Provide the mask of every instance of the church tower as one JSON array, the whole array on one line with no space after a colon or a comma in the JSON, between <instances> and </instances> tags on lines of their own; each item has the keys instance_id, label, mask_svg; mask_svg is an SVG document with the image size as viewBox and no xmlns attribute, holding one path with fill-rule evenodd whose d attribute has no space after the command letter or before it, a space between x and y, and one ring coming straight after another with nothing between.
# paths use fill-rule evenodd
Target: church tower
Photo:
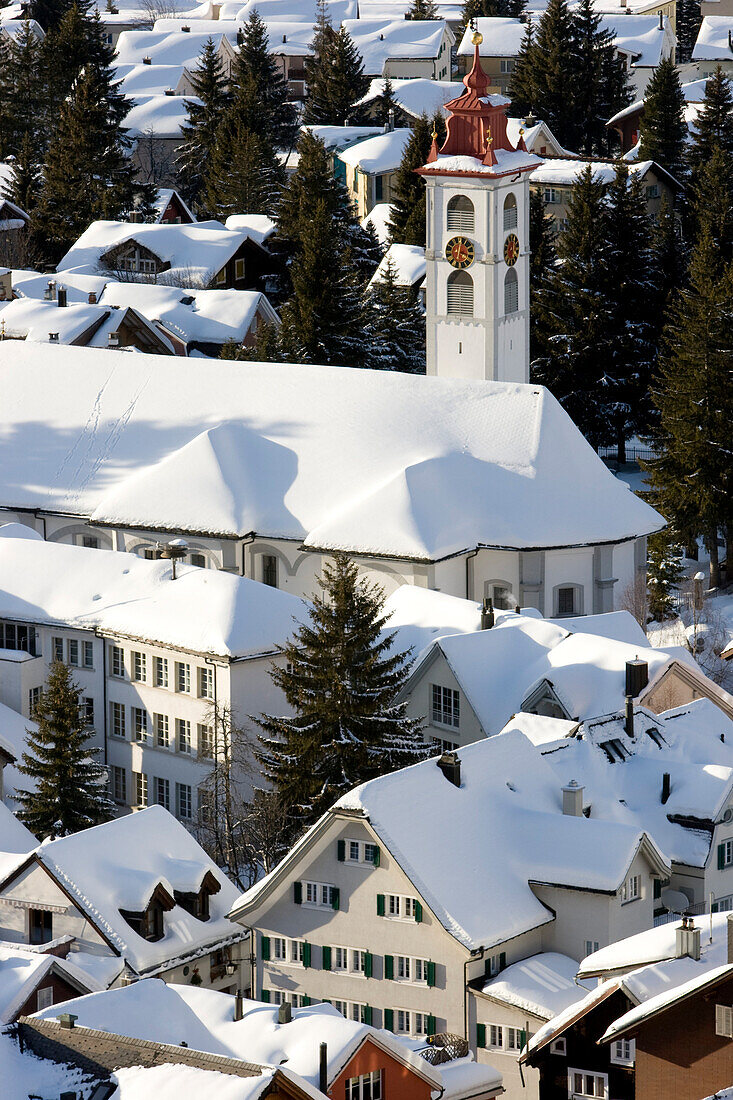
<instances>
[{"instance_id":1,"label":"church tower","mask_svg":"<svg viewBox=\"0 0 733 1100\"><path fill-rule=\"evenodd\" d=\"M439 151L435 134L428 163L418 170L426 183L426 306L427 374L458 378L529 382L529 173L543 161L527 152L521 132L516 149L507 137L506 98L487 94L488 80L479 63L480 33L472 35L475 49L472 69L464 79L466 92L448 104L447 137Z\"/></svg>"}]
</instances>

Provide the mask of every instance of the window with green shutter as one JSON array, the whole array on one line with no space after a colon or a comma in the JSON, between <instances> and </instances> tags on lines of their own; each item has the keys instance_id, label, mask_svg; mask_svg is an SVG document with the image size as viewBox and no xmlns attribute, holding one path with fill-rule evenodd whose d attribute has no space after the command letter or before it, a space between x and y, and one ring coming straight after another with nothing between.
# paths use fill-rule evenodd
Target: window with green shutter
<instances>
[{"instance_id":1,"label":"window with green shutter","mask_svg":"<svg viewBox=\"0 0 733 1100\"><path fill-rule=\"evenodd\" d=\"M387 980L394 980L394 956L390 955L384 955L384 978Z\"/></svg>"},{"instance_id":2,"label":"window with green shutter","mask_svg":"<svg viewBox=\"0 0 733 1100\"><path fill-rule=\"evenodd\" d=\"M331 888L331 903L332 909L338 911L340 907L340 889L336 887Z\"/></svg>"},{"instance_id":3,"label":"window with green shutter","mask_svg":"<svg viewBox=\"0 0 733 1100\"><path fill-rule=\"evenodd\" d=\"M322 951L322 969L329 971L331 970L331 946L323 946Z\"/></svg>"},{"instance_id":4,"label":"window with green shutter","mask_svg":"<svg viewBox=\"0 0 733 1100\"><path fill-rule=\"evenodd\" d=\"M414 911L415 921L419 923L423 921L423 908L421 902L415 898L414 905Z\"/></svg>"},{"instance_id":5,"label":"window with green shutter","mask_svg":"<svg viewBox=\"0 0 733 1100\"><path fill-rule=\"evenodd\" d=\"M261 958L266 961L270 959L270 937L262 935L261 938Z\"/></svg>"},{"instance_id":6,"label":"window with green shutter","mask_svg":"<svg viewBox=\"0 0 733 1100\"><path fill-rule=\"evenodd\" d=\"M261 993L261 1001L266 1003L270 1003L270 991L262 988Z\"/></svg>"},{"instance_id":7,"label":"window with green shutter","mask_svg":"<svg viewBox=\"0 0 733 1100\"><path fill-rule=\"evenodd\" d=\"M479 1023L477 1026L477 1048L486 1048L486 1025Z\"/></svg>"},{"instance_id":8,"label":"window with green shutter","mask_svg":"<svg viewBox=\"0 0 733 1100\"><path fill-rule=\"evenodd\" d=\"M312 1002L311 1003L311 998L307 995L303 995L302 1000L302 1005L305 1007L310 1006Z\"/></svg>"},{"instance_id":9,"label":"window with green shutter","mask_svg":"<svg viewBox=\"0 0 733 1100\"><path fill-rule=\"evenodd\" d=\"M380 848L376 845L372 845L372 862L374 867L380 867Z\"/></svg>"},{"instance_id":10,"label":"window with green shutter","mask_svg":"<svg viewBox=\"0 0 733 1100\"><path fill-rule=\"evenodd\" d=\"M373 955L368 951L364 953L364 973L367 978L371 978L373 974Z\"/></svg>"},{"instance_id":11,"label":"window with green shutter","mask_svg":"<svg viewBox=\"0 0 733 1100\"><path fill-rule=\"evenodd\" d=\"M390 1031L394 1031L394 1010L389 1008L385 1008L383 1013L384 1017L384 1029Z\"/></svg>"},{"instance_id":12,"label":"window with green shutter","mask_svg":"<svg viewBox=\"0 0 733 1100\"><path fill-rule=\"evenodd\" d=\"M293 886L293 899L296 904L302 904L302 882L298 881L294 881Z\"/></svg>"},{"instance_id":13,"label":"window with green shutter","mask_svg":"<svg viewBox=\"0 0 733 1100\"><path fill-rule=\"evenodd\" d=\"M304 940L302 951L302 961L304 968L309 968L311 965L311 957L312 953L311 944Z\"/></svg>"},{"instance_id":14,"label":"window with green shutter","mask_svg":"<svg viewBox=\"0 0 733 1100\"><path fill-rule=\"evenodd\" d=\"M337 857L339 862L345 862L345 839L339 839L337 843Z\"/></svg>"},{"instance_id":15,"label":"window with green shutter","mask_svg":"<svg viewBox=\"0 0 733 1100\"><path fill-rule=\"evenodd\" d=\"M365 1005L363 1008L363 1023L369 1026L372 1026L373 1016L373 1011L371 1005Z\"/></svg>"},{"instance_id":16,"label":"window with green shutter","mask_svg":"<svg viewBox=\"0 0 733 1100\"><path fill-rule=\"evenodd\" d=\"M434 987L436 983L436 964L432 961L428 961L427 966L427 983L429 987Z\"/></svg>"},{"instance_id":17,"label":"window with green shutter","mask_svg":"<svg viewBox=\"0 0 733 1100\"><path fill-rule=\"evenodd\" d=\"M437 1023L436 1019L433 1015L429 1015L427 1019L427 1035L432 1036L436 1034L437 1027Z\"/></svg>"},{"instance_id":18,"label":"window with green shutter","mask_svg":"<svg viewBox=\"0 0 733 1100\"><path fill-rule=\"evenodd\" d=\"M377 901L377 916L385 916L385 894L377 894L376 903Z\"/></svg>"},{"instance_id":19,"label":"window with green shutter","mask_svg":"<svg viewBox=\"0 0 733 1100\"><path fill-rule=\"evenodd\" d=\"M717 846L717 863L718 869L724 869L725 865L725 843L722 843Z\"/></svg>"}]
</instances>

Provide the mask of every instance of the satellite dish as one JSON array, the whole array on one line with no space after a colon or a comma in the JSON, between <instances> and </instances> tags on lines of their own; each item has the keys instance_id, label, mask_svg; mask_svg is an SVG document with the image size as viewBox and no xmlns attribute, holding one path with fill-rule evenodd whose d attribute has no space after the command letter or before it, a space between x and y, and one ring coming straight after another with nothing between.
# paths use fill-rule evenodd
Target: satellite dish
<instances>
[{"instance_id":1,"label":"satellite dish","mask_svg":"<svg viewBox=\"0 0 733 1100\"><path fill-rule=\"evenodd\" d=\"M691 903L688 897L680 891L667 888L662 891L661 898L662 905L669 912L680 914L686 913Z\"/></svg>"}]
</instances>

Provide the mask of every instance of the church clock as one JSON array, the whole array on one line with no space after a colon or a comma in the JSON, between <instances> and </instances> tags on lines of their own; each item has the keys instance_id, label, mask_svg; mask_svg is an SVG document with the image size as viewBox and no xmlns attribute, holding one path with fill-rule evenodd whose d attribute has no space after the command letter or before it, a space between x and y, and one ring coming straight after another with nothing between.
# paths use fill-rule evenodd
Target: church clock
<instances>
[{"instance_id":1,"label":"church clock","mask_svg":"<svg viewBox=\"0 0 733 1100\"><path fill-rule=\"evenodd\" d=\"M505 239L503 255L505 263L511 268L515 265L519 257L520 249L518 237L512 233Z\"/></svg>"},{"instance_id":2,"label":"church clock","mask_svg":"<svg viewBox=\"0 0 733 1100\"><path fill-rule=\"evenodd\" d=\"M445 250L446 257L451 266L458 269L463 269L469 267L474 262L475 256L475 249L473 243L465 237L461 236L457 236L451 238L447 243Z\"/></svg>"}]
</instances>

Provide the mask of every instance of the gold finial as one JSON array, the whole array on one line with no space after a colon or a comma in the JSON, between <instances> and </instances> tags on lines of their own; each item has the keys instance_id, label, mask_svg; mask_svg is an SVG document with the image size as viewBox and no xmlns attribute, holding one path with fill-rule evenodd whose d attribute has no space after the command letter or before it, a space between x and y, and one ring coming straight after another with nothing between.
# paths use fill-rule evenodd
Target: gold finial
<instances>
[{"instance_id":1,"label":"gold finial","mask_svg":"<svg viewBox=\"0 0 733 1100\"><path fill-rule=\"evenodd\" d=\"M522 137L524 136L525 130L523 126L520 126L519 131L519 136Z\"/></svg>"},{"instance_id":2,"label":"gold finial","mask_svg":"<svg viewBox=\"0 0 733 1100\"><path fill-rule=\"evenodd\" d=\"M490 128L487 134L486 141L487 148L490 148L493 142L493 139Z\"/></svg>"},{"instance_id":3,"label":"gold finial","mask_svg":"<svg viewBox=\"0 0 733 1100\"><path fill-rule=\"evenodd\" d=\"M433 141L437 141L437 137L438 137L437 131L435 123L434 124L431 136Z\"/></svg>"},{"instance_id":4,"label":"gold finial","mask_svg":"<svg viewBox=\"0 0 733 1100\"><path fill-rule=\"evenodd\" d=\"M483 36L478 30L475 18L470 19L470 25L473 33L471 38L472 44L476 45L480 45L483 40Z\"/></svg>"}]
</instances>

